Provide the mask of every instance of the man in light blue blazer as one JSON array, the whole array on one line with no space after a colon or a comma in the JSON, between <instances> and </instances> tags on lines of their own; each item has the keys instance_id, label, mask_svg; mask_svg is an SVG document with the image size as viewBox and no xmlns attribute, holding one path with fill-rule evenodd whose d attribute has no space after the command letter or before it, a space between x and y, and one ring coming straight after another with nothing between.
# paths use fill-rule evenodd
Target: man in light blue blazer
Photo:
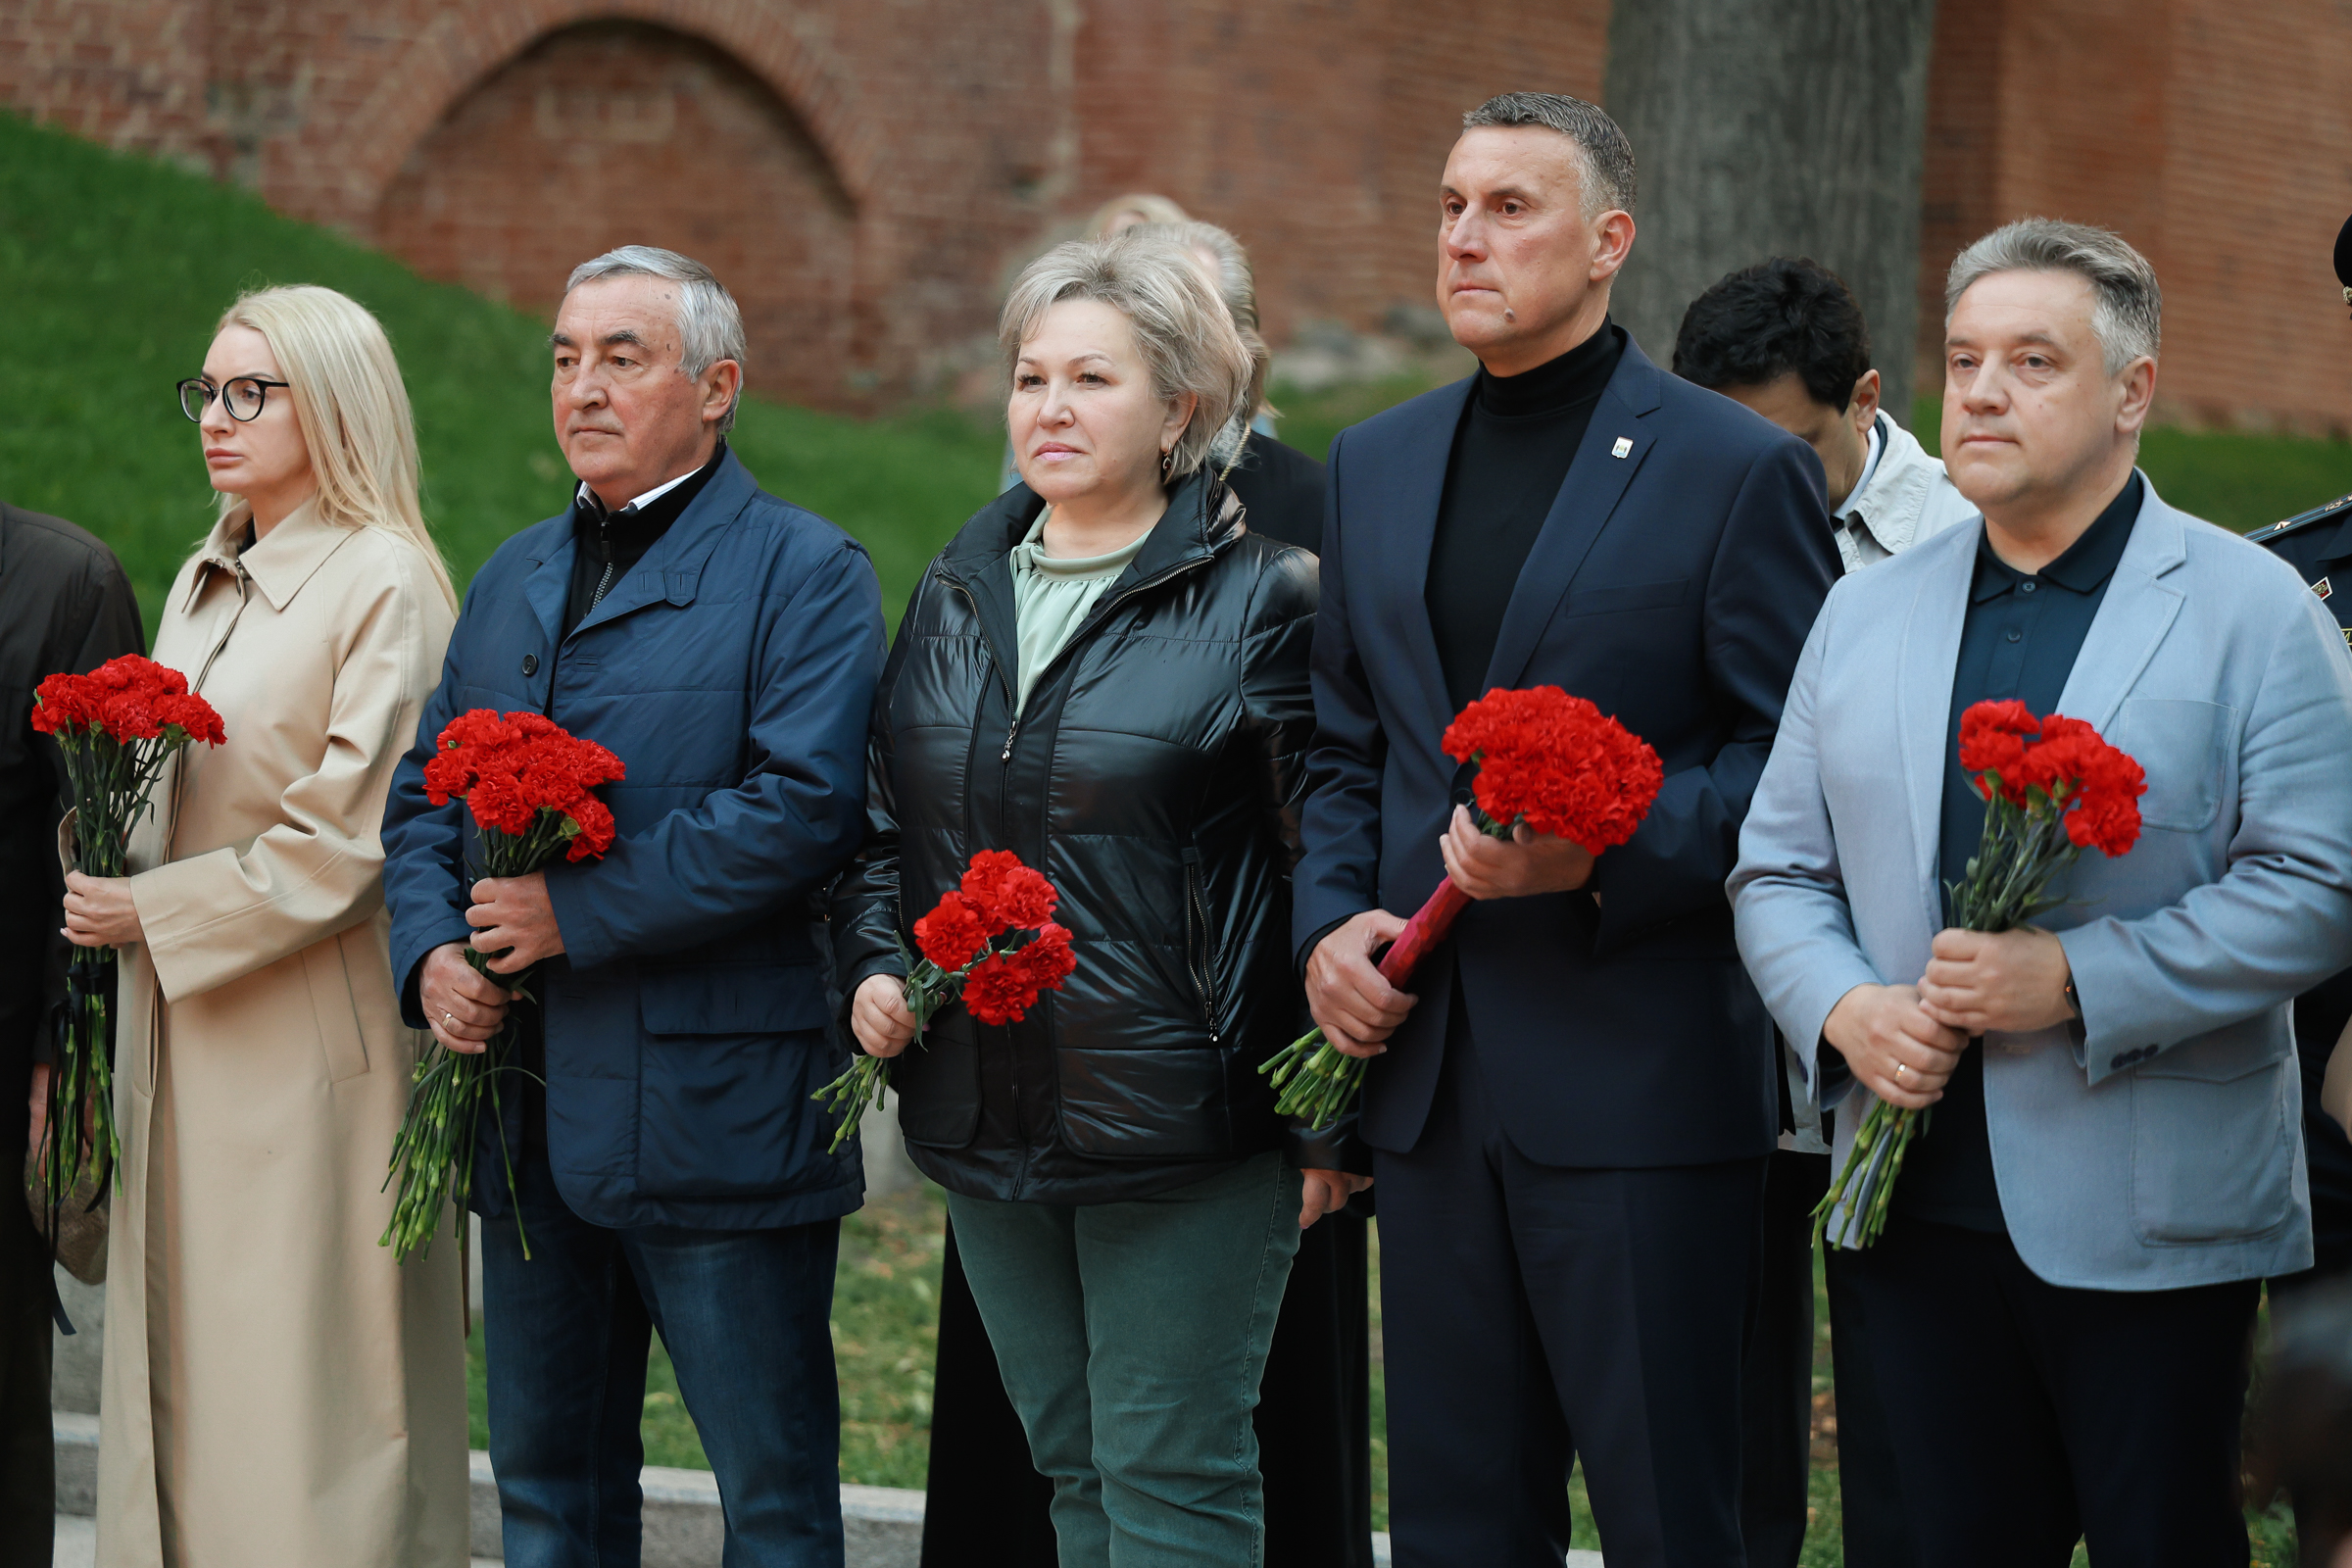
<instances>
[{"instance_id":1,"label":"man in light blue blazer","mask_svg":"<svg viewBox=\"0 0 2352 1568\"><path fill-rule=\"evenodd\" d=\"M2290 1008L2295 994L2352 961L2352 662L2330 620L2294 573L2257 548L2165 505L2132 464L2154 389L2161 297L2146 260L2104 230L2033 219L1987 235L1957 258L1948 282L1943 449L1954 481L1984 515L1836 587L1810 635L1730 879L1740 955L1838 1124L1841 1162L1872 1098L1936 1111L1899 1177L1885 1236L1851 1257L1902 1484L1927 1564L2064 1564L2082 1535L2094 1558L2147 1565L2246 1561L2236 1484L2246 1348L2262 1277L2298 1268L2312 1255ZM2041 926L1989 936L1949 929L1946 890L1974 852L1984 809L1957 764L1956 722L1973 701L2005 698L2087 720L2144 765L2143 835L2126 857L2080 860Z\"/></svg>"}]
</instances>

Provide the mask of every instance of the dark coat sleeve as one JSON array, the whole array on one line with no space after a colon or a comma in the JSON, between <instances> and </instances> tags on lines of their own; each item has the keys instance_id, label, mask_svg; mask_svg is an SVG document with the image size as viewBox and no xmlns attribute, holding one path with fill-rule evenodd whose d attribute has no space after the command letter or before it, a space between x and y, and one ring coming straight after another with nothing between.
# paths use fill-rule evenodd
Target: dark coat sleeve
<instances>
[{"instance_id":1,"label":"dark coat sleeve","mask_svg":"<svg viewBox=\"0 0 2352 1568\"><path fill-rule=\"evenodd\" d=\"M1706 763L1670 773L1634 839L1600 857L1592 884L1601 901L1596 948L1604 953L1650 927L1685 915L1723 908L1726 881L1737 862L1739 832L1776 735L1783 704L1809 630L1840 568L1824 504L1818 459L1791 437L1773 442L1756 458L1733 503L1706 577L1705 665L1709 698L1724 716L1728 739Z\"/></svg>"},{"instance_id":2,"label":"dark coat sleeve","mask_svg":"<svg viewBox=\"0 0 2352 1568\"><path fill-rule=\"evenodd\" d=\"M1348 617L1342 523L1346 499L1345 430L1331 447L1319 605L1312 643L1311 682L1316 732L1306 760L1308 794L1301 816L1302 856L1294 876L1294 952L1302 967L1314 942L1333 925L1378 906L1381 808L1380 788L1388 744Z\"/></svg>"},{"instance_id":3,"label":"dark coat sleeve","mask_svg":"<svg viewBox=\"0 0 2352 1568\"><path fill-rule=\"evenodd\" d=\"M796 581L787 580L806 559L788 553L759 606L761 624L749 731L750 768L740 785L713 792L690 809L673 810L646 831L618 838L605 857L587 863L557 862L546 871L549 898L571 963L577 968L698 946L822 888L858 845L863 826L863 739L883 654L878 582L865 552L845 539Z\"/></svg>"},{"instance_id":4,"label":"dark coat sleeve","mask_svg":"<svg viewBox=\"0 0 2352 1568\"><path fill-rule=\"evenodd\" d=\"M907 970L901 952L900 845L895 784L895 741L890 720L892 695L931 595L936 591L936 577L927 570L908 606L875 692L867 733L865 837L859 853L835 885L829 912L835 981L844 1032L857 989L866 978L879 973L903 978Z\"/></svg>"}]
</instances>

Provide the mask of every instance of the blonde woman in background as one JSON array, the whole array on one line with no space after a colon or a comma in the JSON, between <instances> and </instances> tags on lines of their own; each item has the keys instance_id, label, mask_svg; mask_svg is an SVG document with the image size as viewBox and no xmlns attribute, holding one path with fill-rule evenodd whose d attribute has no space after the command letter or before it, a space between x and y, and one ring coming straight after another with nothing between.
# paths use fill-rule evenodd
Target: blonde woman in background
<instances>
[{"instance_id":1,"label":"blonde woman in background","mask_svg":"<svg viewBox=\"0 0 2352 1568\"><path fill-rule=\"evenodd\" d=\"M185 674L224 718L225 745L188 750L132 843L128 878L69 877L66 932L74 943L122 948L118 1109L125 1147L110 1240L97 1519L102 1568L460 1567L468 1560L466 1434L458 1249L451 1239L403 1267L378 1243L392 1204L382 1186L418 1042L401 1023L388 962L378 829L389 781L435 681L456 610L453 584L421 518L412 412L388 339L371 314L339 293L307 285L249 293L223 315L200 375L179 385L220 505L216 527L171 587L153 656Z\"/></svg>"}]
</instances>

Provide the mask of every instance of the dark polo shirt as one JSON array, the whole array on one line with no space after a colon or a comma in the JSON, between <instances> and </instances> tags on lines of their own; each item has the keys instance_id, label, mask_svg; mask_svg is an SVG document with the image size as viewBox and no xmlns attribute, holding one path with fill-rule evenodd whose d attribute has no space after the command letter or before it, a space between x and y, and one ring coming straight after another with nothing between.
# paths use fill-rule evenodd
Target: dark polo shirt
<instances>
[{"instance_id":1,"label":"dark polo shirt","mask_svg":"<svg viewBox=\"0 0 2352 1568\"><path fill-rule=\"evenodd\" d=\"M1961 878L1980 844L1986 808L1958 762L1958 730L1964 711L1979 701L2017 699L2040 716L2055 709L2130 537L2142 502L2144 485L2135 471L2081 538L2037 573L2024 573L2002 562L1981 534L1946 724L1946 764L1940 810L1939 880L1946 920L1950 918L1950 885ZM1984 1084L1984 1048L1972 1044L1933 1113L1928 1133L1913 1144L1894 1193L1894 1213L1982 1231L2005 1232L1989 1149Z\"/></svg>"}]
</instances>

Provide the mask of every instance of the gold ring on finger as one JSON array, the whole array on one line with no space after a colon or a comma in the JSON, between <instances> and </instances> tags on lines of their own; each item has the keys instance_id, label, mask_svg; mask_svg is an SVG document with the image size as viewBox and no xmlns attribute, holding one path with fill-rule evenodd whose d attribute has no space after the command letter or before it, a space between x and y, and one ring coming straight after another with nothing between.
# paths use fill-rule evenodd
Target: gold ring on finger
<instances>
[{"instance_id":1,"label":"gold ring on finger","mask_svg":"<svg viewBox=\"0 0 2352 1568\"><path fill-rule=\"evenodd\" d=\"M1907 1063L1897 1062L1894 1072L1895 1082L1899 1085L1907 1068Z\"/></svg>"}]
</instances>

